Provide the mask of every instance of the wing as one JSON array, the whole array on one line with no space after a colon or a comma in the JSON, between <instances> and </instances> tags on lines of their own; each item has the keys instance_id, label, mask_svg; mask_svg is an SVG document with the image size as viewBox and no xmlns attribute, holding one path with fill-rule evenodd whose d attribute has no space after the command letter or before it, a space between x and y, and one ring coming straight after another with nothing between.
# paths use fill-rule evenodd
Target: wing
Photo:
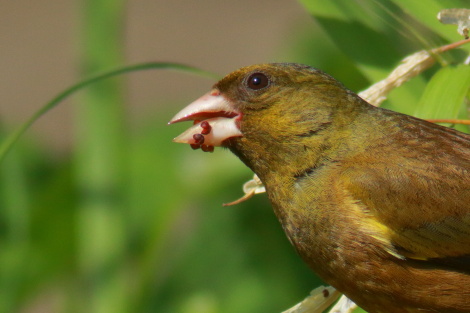
<instances>
[{"instance_id":1,"label":"wing","mask_svg":"<svg viewBox=\"0 0 470 313\"><path fill-rule=\"evenodd\" d=\"M407 258L430 261L470 272L470 136L438 127L434 134L434 127L426 124L433 136L427 136L429 140L399 141L391 139L387 146L392 150L372 146L367 152L357 156L348 162L342 175L344 186L353 199L361 203L373 219L383 226L385 238L390 241L397 253ZM391 157L383 151L393 152Z\"/></svg>"}]
</instances>

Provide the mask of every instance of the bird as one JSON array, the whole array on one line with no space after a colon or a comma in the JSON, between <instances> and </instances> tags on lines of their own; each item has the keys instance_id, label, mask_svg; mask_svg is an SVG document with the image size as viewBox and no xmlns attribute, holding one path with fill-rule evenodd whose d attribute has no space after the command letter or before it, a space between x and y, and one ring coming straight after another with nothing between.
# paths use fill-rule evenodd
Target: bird
<instances>
[{"instance_id":1,"label":"bird","mask_svg":"<svg viewBox=\"0 0 470 313\"><path fill-rule=\"evenodd\" d=\"M470 312L470 135L462 132L404 114L371 105L331 76L316 68L296 63L269 63L244 67L229 74L215 84L211 90L176 114L169 123L193 121L193 125L173 141L190 144L192 148L210 152L218 146L227 148L258 176L264 185L271 205L285 233L299 255L320 278L337 289L369 313L434 312L457 313Z\"/></svg>"}]
</instances>

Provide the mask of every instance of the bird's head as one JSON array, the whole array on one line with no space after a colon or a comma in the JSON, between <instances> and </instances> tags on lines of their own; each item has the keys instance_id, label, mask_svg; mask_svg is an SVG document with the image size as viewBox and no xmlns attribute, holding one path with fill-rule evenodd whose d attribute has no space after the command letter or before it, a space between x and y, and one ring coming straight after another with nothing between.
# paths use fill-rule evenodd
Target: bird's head
<instances>
[{"instance_id":1,"label":"bird's head","mask_svg":"<svg viewBox=\"0 0 470 313\"><path fill-rule=\"evenodd\" d=\"M288 164L292 165L308 149L311 157L316 157L322 152L331 148L330 138L336 132L331 131L347 123L362 102L356 95L343 87L343 85L330 76L318 70L305 65L286 63L274 63L244 67L228 75L214 85L212 90L186 107L173 117L170 123L192 120L194 125L173 140L176 142L187 143L196 149L201 147L203 151L212 151L214 146L222 146L230 149L257 174L268 168L281 168Z\"/></svg>"}]
</instances>

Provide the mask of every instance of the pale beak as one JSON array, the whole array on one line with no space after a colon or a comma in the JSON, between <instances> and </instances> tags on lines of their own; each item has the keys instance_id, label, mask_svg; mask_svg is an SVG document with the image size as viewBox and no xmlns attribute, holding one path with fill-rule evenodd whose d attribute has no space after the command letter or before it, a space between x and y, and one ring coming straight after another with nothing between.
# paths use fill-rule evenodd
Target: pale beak
<instances>
[{"instance_id":1,"label":"pale beak","mask_svg":"<svg viewBox=\"0 0 470 313\"><path fill-rule=\"evenodd\" d=\"M184 121L193 120L195 124L180 135L173 139L174 142L184 143L188 143L194 148L201 148L205 151L212 151L214 146L221 146L222 142L230 138L242 136L239 125L241 114L234 109L233 104L226 99L218 90L214 89L188 105L175 115L168 124Z\"/></svg>"}]
</instances>

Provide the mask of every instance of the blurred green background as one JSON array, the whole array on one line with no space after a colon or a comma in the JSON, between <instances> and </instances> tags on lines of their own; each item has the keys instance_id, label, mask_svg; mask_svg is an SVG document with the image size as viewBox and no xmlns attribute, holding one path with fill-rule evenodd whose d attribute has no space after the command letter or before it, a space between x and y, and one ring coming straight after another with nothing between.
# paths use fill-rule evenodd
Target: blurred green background
<instances>
[{"instance_id":1,"label":"blurred green background","mask_svg":"<svg viewBox=\"0 0 470 313\"><path fill-rule=\"evenodd\" d=\"M227 150L218 149L212 154L194 151L170 140L188 125L166 126L167 122L178 110L210 88L215 81L181 72L148 71L130 74L96 84L81 91L42 118L15 146L0 165L0 312L157 312L194 313L279 312L293 306L321 282L300 260L286 239L264 194L233 207L220 206L241 196L241 185L253 175ZM404 1L345 0L257 1L156 1L90 0L62 2L57 0L30 2L20 0L3 5L0 15L0 43L2 47L0 98L0 135L3 139L44 104L68 86L92 74L127 64L148 61L170 61L190 64L223 75L241 66L263 62L299 62L323 69L357 92L382 79L406 56L416 51L435 47L462 39L454 26L440 24L435 17L442 8L464 7L466 1L450 0ZM469 67L464 64L470 48L464 47L441 57L434 67L392 92L384 107L425 118L468 118Z\"/></svg>"}]
</instances>

